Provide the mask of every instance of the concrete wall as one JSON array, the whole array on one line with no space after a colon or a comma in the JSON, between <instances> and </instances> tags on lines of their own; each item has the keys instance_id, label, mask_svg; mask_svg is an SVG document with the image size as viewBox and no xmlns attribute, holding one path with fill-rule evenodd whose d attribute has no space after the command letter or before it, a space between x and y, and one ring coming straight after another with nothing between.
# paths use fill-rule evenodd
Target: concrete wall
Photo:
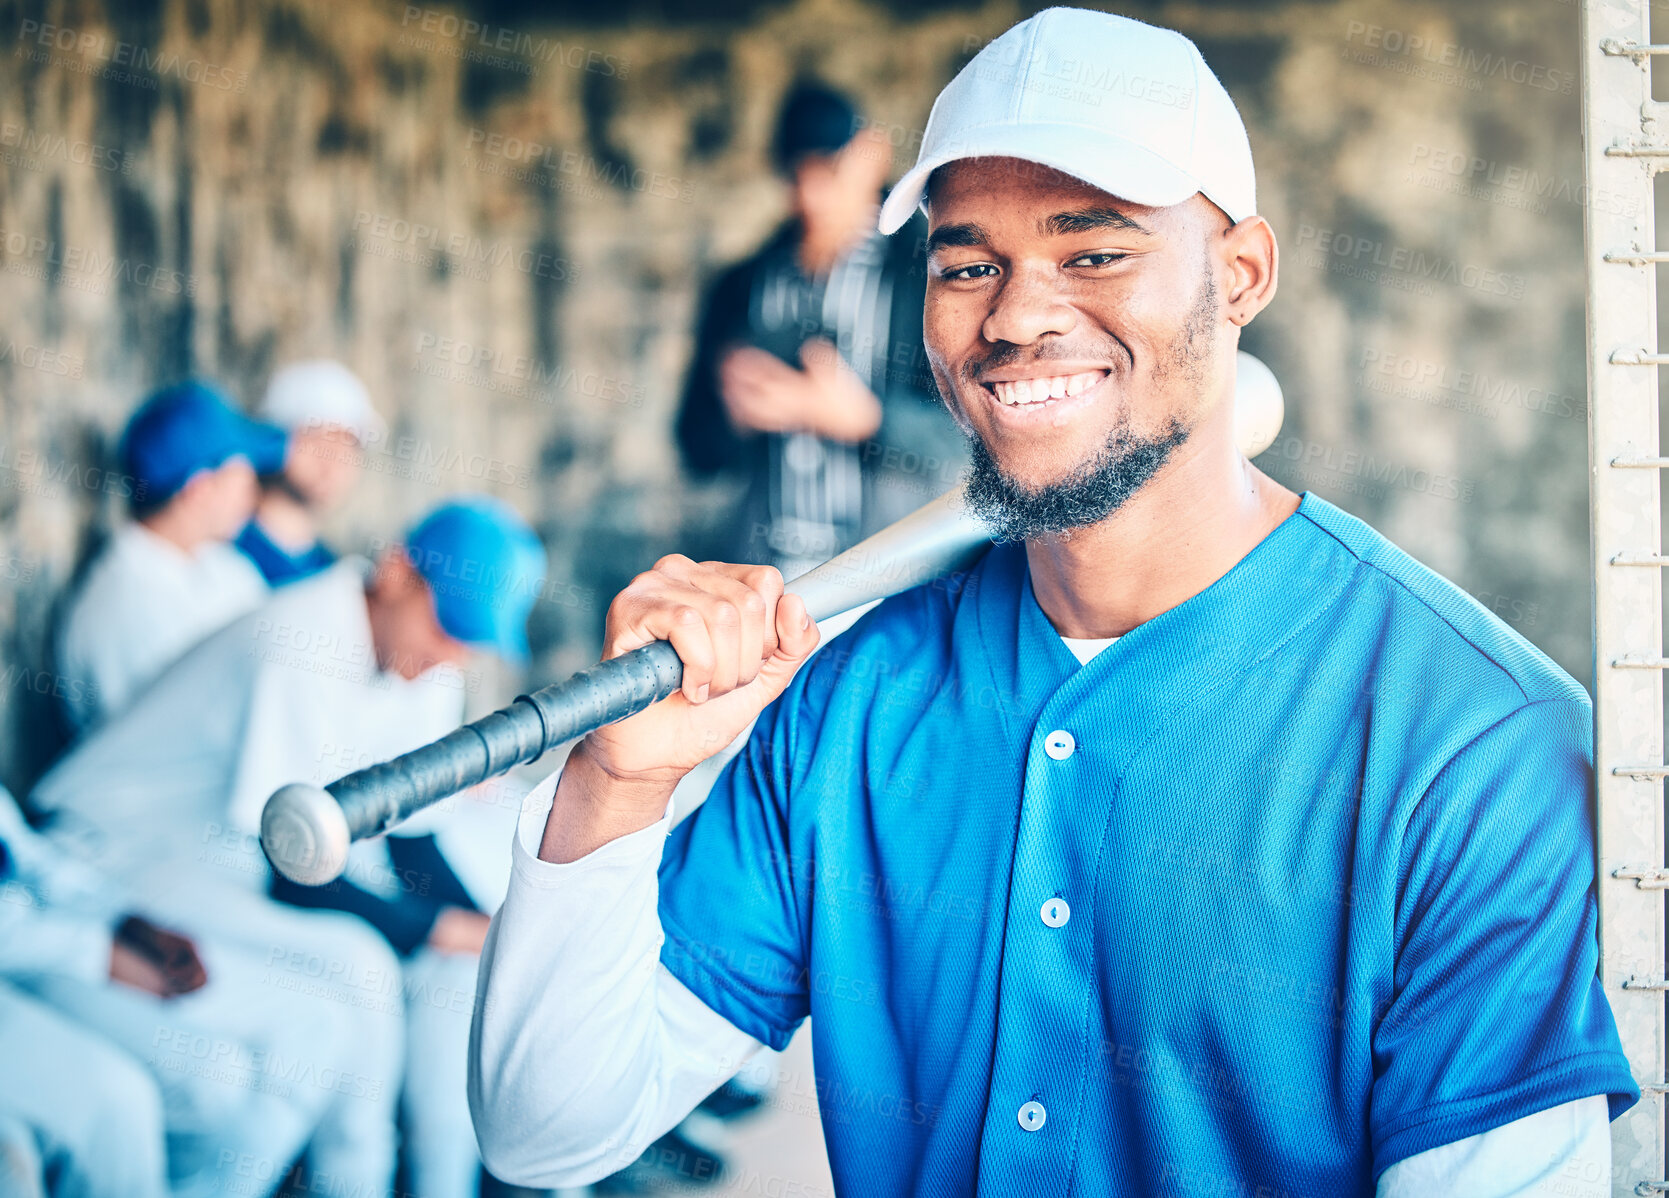
<instances>
[{"instance_id":1,"label":"concrete wall","mask_svg":"<svg viewBox=\"0 0 1669 1198\"><path fill-rule=\"evenodd\" d=\"M782 215L763 152L779 95L800 70L856 90L908 159L935 92L976 48L1029 10L1009 3L885 7L851 0L705 6L449 4L305 0L90 0L0 5L0 781L23 786L49 755L47 633L54 604L90 538L120 510L124 481L99 472L116 430L145 389L188 371L204 372L252 403L273 365L297 356L337 355L365 376L392 425L357 503L335 531L350 548L389 534L446 493L473 488L500 493L536 521L553 554L552 582L534 617L540 676L591 660L608 595L661 552L691 543L725 496L681 481L668 434L699 284L716 265L752 249ZM1118 4L1195 36L1244 111L1260 169L1261 205L1284 245L1280 296L1244 341L1274 367L1288 390L1288 426L1263 463L1274 475L1366 517L1412 553L1469 588L1584 681L1589 668L1576 9L1557 0L1461 5L1394 0Z\"/></svg>"}]
</instances>

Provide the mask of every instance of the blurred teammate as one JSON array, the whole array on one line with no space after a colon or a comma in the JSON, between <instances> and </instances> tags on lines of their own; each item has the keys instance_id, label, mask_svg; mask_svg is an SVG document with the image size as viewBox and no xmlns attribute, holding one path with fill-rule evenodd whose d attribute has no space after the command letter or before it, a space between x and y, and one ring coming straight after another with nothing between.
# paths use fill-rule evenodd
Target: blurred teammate
<instances>
[{"instance_id":1,"label":"blurred teammate","mask_svg":"<svg viewBox=\"0 0 1669 1198\"><path fill-rule=\"evenodd\" d=\"M435 807L380 841L356 845L346 878L321 887L305 887L274 875L272 893L285 902L358 914L378 929L401 957L406 977L409 1046L403 1110L411 1189L427 1198L470 1198L475 1192L480 1166L467 1106L467 1044L479 950L508 880L497 867L513 809L486 810L462 795L451 810ZM345 740L340 725L326 743L354 746L347 761L337 757L331 775L386 759L395 735L417 744L433 739L462 722L464 694L457 669L478 649L524 666L527 659L526 620L546 568L544 553L532 531L509 509L496 501L474 500L445 504L412 528L403 545L383 553L362 603L378 658L396 675L415 671L409 690L416 702L408 720L372 742ZM356 606L347 595L321 589L309 618L334 629ZM484 859L495 862L488 877L469 866Z\"/></svg>"},{"instance_id":2,"label":"blurred teammate","mask_svg":"<svg viewBox=\"0 0 1669 1198\"><path fill-rule=\"evenodd\" d=\"M335 911L303 911L268 897L270 872L256 840L262 805L273 790L290 781L327 782L363 764L387 759L434 739L458 725L465 699L463 666L476 646L525 660L525 619L545 572L543 551L527 524L500 502L472 498L442 505L374 563L353 557L275 592L267 604L221 630L180 659L129 710L88 737L35 787L33 804L56 815L51 834L77 846L180 928L226 931L244 924L278 938L265 951L302 972L296 977L274 970L275 981L312 984L311 922L347 922L359 941L323 952L323 980L356 988L367 1013L358 1025L381 1068L392 1107L399 1069L382 1056L405 1045L409 1076L403 1107L413 1191L437 1198L470 1191L479 1168L464 1090L468 1027L479 947L506 881L450 870L448 838L467 856L472 838L486 834L492 810L434 811L404 832L435 837L359 845L346 882L311 891L285 886L284 899L340 908L372 919L387 937Z\"/></svg>"},{"instance_id":3,"label":"blurred teammate","mask_svg":"<svg viewBox=\"0 0 1669 1198\"><path fill-rule=\"evenodd\" d=\"M26 1100L22 1103L7 1104L0 1100L0 1192L12 1198L45 1198L46 1172L41 1145L56 1138L56 1129L37 1118L34 1104ZM68 1188L95 1197L102 1194L134 1192L143 1197L156 1192L155 1183L141 1182L130 1190L115 1188L108 1182L82 1178L71 1182ZM76 1166L72 1163L67 1166L60 1165L60 1177ZM7 1113L10 1105L21 1106L21 1113ZM0 995L0 1004L4 1004L6 998Z\"/></svg>"},{"instance_id":4,"label":"blurred teammate","mask_svg":"<svg viewBox=\"0 0 1669 1198\"><path fill-rule=\"evenodd\" d=\"M281 471L263 477L255 513L235 542L272 586L309 576L332 565L337 555L320 539L320 517L342 502L358 482L365 446L382 435L386 428L362 382L346 366L331 360L310 360L287 365L272 377L258 410L259 417L288 432L291 446Z\"/></svg>"},{"instance_id":5,"label":"blurred teammate","mask_svg":"<svg viewBox=\"0 0 1669 1198\"><path fill-rule=\"evenodd\" d=\"M791 577L918 506L953 483L962 459L959 435L934 397L921 352L922 269L917 228L891 239L874 231L880 191L891 161L890 142L863 122L850 99L825 86L807 83L795 87L782 106L773 148L775 165L790 184L792 216L759 252L720 275L706 296L676 429L685 462L698 473L723 472L746 479L747 495L730 549L742 560L771 561Z\"/></svg>"},{"instance_id":6,"label":"blurred teammate","mask_svg":"<svg viewBox=\"0 0 1669 1198\"><path fill-rule=\"evenodd\" d=\"M120 711L169 663L209 633L260 604L268 590L259 572L229 543L248 520L257 499L256 475L281 470L286 452L283 432L237 413L222 394L204 382L189 381L154 392L128 421L119 454L132 483L132 520L122 525L89 564L64 613L57 644L57 666L72 684L64 688L66 716L75 731Z\"/></svg>"},{"instance_id":7,"label":"blurred teammate","mask_svg":"<svg viewBox=\"0 0 1669 1198\"><path fill-rule=\"evenodd\" d=\"M28 827L10 795L0 790L0 1055L6 1064L6 1084L0 1087L0 1108L43 1129L44 1156L54 1176L82 1177L86 1193L204 1195L237 1190L250 1196L273 1193L322 1121L338 1116L337 1081L351 1052L346 1021L327 998L261 985L267 960L220 939L196 943L139 915L135 898Z\"/></svg>"},{"instance_id":8,"label":"blurred teammate","mask_svg":"<svg viewBox=\"0 0 1669 1198\"><path fill-rule=\"evenodd\" d=\"M0 1058L6 1065L5 1085L0 1085L0 1194L10 1198L126 1198L166 1198L169 1192L162 1103L154 1078L129 1054L30 995L0 982Z\"/></svg>"}]
</instances>

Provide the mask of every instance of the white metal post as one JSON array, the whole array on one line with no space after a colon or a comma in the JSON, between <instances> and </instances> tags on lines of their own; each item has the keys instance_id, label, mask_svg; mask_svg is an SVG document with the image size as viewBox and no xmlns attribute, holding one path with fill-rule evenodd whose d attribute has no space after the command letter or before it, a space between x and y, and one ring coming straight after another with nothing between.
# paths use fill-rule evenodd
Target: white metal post
<instances>
[{"instance_id":1,"label":"white metal post","mask_svg":"<svg viewBox=\"0 0 1669 1198\"><path fill-rule=\"evenodd\" d=\"M1664 1129L1666 976L1664 889L1669 880L1665 867L1663 706L1662 571L1665 559L1659 519L1660 471L1669 465L1659 441L1658 367L1664 363L1656 331L1656 270L1669 256L1658 251L1654 232L1653 175L1669 166L1669 148L1650 95L1650 62L1669 47L1652 46L1646 0L1581 0L1588 365L1601 976L1643 1101L1613 1125L1613 1196L1669 1192Z\"/></svg>"}]
</instances>

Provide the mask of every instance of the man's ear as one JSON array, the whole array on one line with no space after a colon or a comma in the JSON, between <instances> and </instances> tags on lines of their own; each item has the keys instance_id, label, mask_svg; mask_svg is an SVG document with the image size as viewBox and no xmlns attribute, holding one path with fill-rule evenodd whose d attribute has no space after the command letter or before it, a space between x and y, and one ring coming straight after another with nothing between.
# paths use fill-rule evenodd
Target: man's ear
<instances>
[{"instance_id":1,"label":"man's ear","mask_svg":"<svg viewBox=\"0 0 1669 1198\"><path fill-rule=\"evenodd\" d=\"M1277 291L1278 265L1278 247L1272 230L1264 217L1253 215L1222 231L1219 262L1226 262L1229 272L1229 281L1224 294L1224 311L1231 323L1243 328L1271 302Z\"/></svg>"}]
</instances>

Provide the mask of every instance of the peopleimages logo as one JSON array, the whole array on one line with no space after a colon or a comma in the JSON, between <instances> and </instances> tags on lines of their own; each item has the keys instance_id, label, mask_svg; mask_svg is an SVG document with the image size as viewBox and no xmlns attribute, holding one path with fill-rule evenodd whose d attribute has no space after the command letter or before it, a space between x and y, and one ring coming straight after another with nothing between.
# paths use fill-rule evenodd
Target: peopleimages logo
<instances>
[{"instance_id":1,"label":"peopleimages logo","mask_svg":"<svg viewBox=\"0 0 1669 1198\"><path fill-rule=\"evenodd\" d=\"M0 250L11 260L0 264L0 270L35 278L59 281L69 288L105 295L113 282L170 295L195 296L198 289L195 276L139 260L102 253L95 249L60 243L53 239L16 230L0 229Z\"/></svg>"},{"instance_id":2,"label":"peopleimages logo","mask_svg":"<svg viewBox=\"0 0 1669 1198\"><path fill-rule=\"evenodd\" d=\"M645 404L645 387L598 372L563 364L551 365L531 356L428 332L420 332L417 339L418 358L413 364L413 371L449 382L462 383L522 398L545 398L559 391L639 409Z\"/></svg>"},{"instance_id":3,"label":"peopleimages logo","mask_svg":"<svg viewBox=\"0 0 1669 1198\"><path fill-rule=\"evenodd\" d=\"M119 83L132 83L155 90L155 79L165 76L226 91L244 92L249 73L174 52L161 52L97 32L74 29L26 18L20 22L18 54L34 61L53 61L55 65L73 65L51 59L52 52L77 55L81 59L98 65L98 72Z\"/></svg>"},{"instance_id":4,"label":"peopleimages logo","mask_svg":"<svg viewBox=\"0 0 1669 1198\"><path fill-rule=\"evenodd\" d=\"M357 210L351 226L354 247L368 254L432 266L441 259L470 278L483 279L489 270L508 265L521 273L569 282L574 281L578 269L571 262L555 254L503 240L486 241L472 233L451 232L417 221Z\"/></svg>"},{"instance_id":5,"label":"peopleimages logo","mask_svg":"<svg viewBox=\"0 0 1669 1198\"><path fill-rule=\"evenodd\" d=\"M0 486L35 494L60 494L67 490L78 490L109 495L123 500L144 499L145 485L129 475L103 469L81 461L47 456L32 448L18 448L0 441Z\"/></svg>"},{"instance_id":6,"label":"peopleimages logo","mask_svg":"<svg viewBox=\"0 0 1669 1198\"><path fill-rule=\"evenodd\" d=\"M1530 88L1571 96L1575 89L1576 73L1489 52L1482 52L1451 42L1441 42L1427 37L1352 19L1347 25L1345 57L1367 65L1389 65L1395 61L1415 61L1440 68L1450 68L1463 75L1481 78L1496 77Z\"/></svg>"},{"instance_id":7,"label":"peopleimages logo","mask_svg":"<svg viewBox=\"0 0 1669 1198\"><path fill-rule=\"evenodd\" d=\"M1185 110L1193 106L1194 91L1168 80L1112 67L1099 57L1067 58L1037 50L1023 58L1019 42L1009 42L979 61L973 68L981 78L1007 82L1024 71L1025 86L1031 90L1095 105L1101 96L1116 92L1157 105ZM983 52L994 43L970 35L964 38L964 53Z\"/></svg>"},{"instance_id":8,"label":"peopleimages logo","mask_svg":"<svg viewBox=\"0 0 1669 1198\"><path fill-rule=\"evenodd\" d=\"M1431 179L1445 180L1444 188L1454 193L1499 202L1544 214L1548 209L1543 201L1553 199L1619 216L1637 216L1641 203L1605 190L1596 190L1580 179L1544 173L1518 165L1507 165L1466 152L1416 143L1412 148L1409 163L1411 168L1420 168L1423 176L1410 175L1411 180L1428 185Z\"/></svg>"},{"instance_id":9,"label":"peopleimages logo","mask_svg":"<svg viewBox=\"0 0 1669 1198\"><path fill-rule=\"evenodd\" d=\"M406 5L401 23L404 30L430 34L472 48L516 55L542 65L558 63L568 68L624 78L629 74L629 64L615 55L541 36L536 36L486 22L461 17L449 12Z\"/></svg>"},{"instance_id":10,"label":"peopleimages logo","mask_svg":"<svg viewBox=\"0 0 1669 1198\"><path fill-rule=\"evenodd\" d=\"M1478 400L1478 414L1495 415L1499 409L1511 407L1566 418L1586 418L1586 402L1582 396L1556 391L1546 387L1528 386L1486 371L1452 367L1404 353L1369 347L1362 350L1359 363L1366 388L1372 391L1417 398L1447 394Z\"/></svg>"},{"instance_id":11,"label":"peopleimages logo","mask_svg":"<svg viewBox=\"0 0 1669 1198\"><path fill-rule=\"evenodd\" d=\"M37 169L46 162L62 162L115 172L127 170L122 152L114 148L77 138L68 138L61 134L37 130L28 126L9 121L0 123L0 150L15 150L21 157L14 160L29 169ZM14 161L13 156L7 156L8 163Z\"/></svg>"},{"instance_id":12,"label":"peopleimages logo","mask_svg":"<svg viewBox=\"0 0 1669 1198\"><path fill-rule=\"evenodd\" d=\"M1472 501L1476 489L1473 480L1400 464L1378 457L1370 452L1355 450L1337 451L1332 447L1293 436L1278 440L1269 452L1274 455L1269 461L1292 463L1301 479L1304 471L1323 471L1344 480L1359 480L1365 485L1377 484L1381 488L1395 487L1437 498L1467 503Z\"/></svg>"},{"instance_id":13,"label":"peopleimages logo","mask_svg":"<svg viewBox=\"0 0 1669 1198\"><path fill-rule=\"evenodd\" d=\"M591 155L563 149L543 143L472 127L466 136L465 155L481 154L515 163L520 167L541 169L550 173L551 181L560 176L582 183L601 182L616 188L689 203L694 197L693 183L676 175L630 167L618 162L603 162ZM522 181L550 182L525 175Z\"/></svg>"},{"instance_id":14,"label":"peopleimages logo","mask_svg":"<svg viewBox=\"0 0 1669 1198\"><path fill-rule=\"evenodd\" d=\"M1528 278L1412 248L1393 245L1382 240L1321 228L1301 218L1296 240L1297 246L1320 256L1319 264L1333 263L1330 268L1342 273L1359 272L1369 281L1390 284L1393 278L1428 287L1433 284L1457 285L1485 294L1520 300L1526 292Z\"/></svg>"},{"instance_id":15,"label":"peopleimages logo","mask_svg":"<svg viewBox=\"0 0 1669 1198\"><path fill-rule=\"evenodd\" d=\"M0 340L0 364L12 363L21 367L67 378L80 379L84 372L84 360L80 357L53 348L18 342L12 339Z\"/></svg>"}]
</instances>

